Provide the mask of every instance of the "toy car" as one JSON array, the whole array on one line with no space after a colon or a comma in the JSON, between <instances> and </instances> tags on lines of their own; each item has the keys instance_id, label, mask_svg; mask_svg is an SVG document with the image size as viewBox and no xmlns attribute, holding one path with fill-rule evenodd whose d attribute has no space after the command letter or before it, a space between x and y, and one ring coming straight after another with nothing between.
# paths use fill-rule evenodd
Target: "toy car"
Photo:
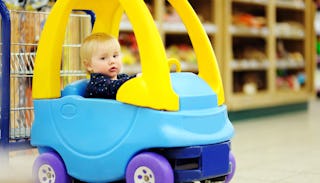
<instances>
[{"instance_id":1,"label":"toy car","mask_svg":"<svg viewBox=\"0 0 320 183\"><path fill-rule=\"evenodd\" d=\"M156 183L191 182L209 180L215 181L220 180L229 182L235 172L235 161L230 149L230 140L235 132L228 118L227 109L224 103L223 88L217 63L209 41L196 15L187 0L173 0L169 1L180 15L186 26L197 56L199 75L185 72L170 73L168 63L160 36L149 12L143 0L111 0L107 1L95 0L58 0L54 6L44 27L40 40L35 63L33 83L33 92L35 116L31 134L31 144L39 149L40 154L34 162L33 175L35 182L46 182L67 183L75 179L87 182L111 182L125 179L129 183ZM132 79L121 86L117 94L117 100L84 98L83 94L88 80L80 80L70 84L60 91L60 65L62 46L67 19L72 9L91 10L97 15L92 32L104 32L117 36L121 17L123 10L128 15L138 42L141 59L142 75Z\"/></svg>"}]
</instances>

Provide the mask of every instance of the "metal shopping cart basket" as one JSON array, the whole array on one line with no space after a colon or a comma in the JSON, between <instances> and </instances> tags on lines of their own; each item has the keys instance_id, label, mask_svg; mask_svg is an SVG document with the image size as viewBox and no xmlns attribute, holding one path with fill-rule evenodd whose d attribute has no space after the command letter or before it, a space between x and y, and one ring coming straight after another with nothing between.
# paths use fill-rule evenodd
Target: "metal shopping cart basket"
<instances>
[{"instance_id":1,"label":"metal shopping cart basket","mask_svg":"<svg viewBox=\"0 0 320 183\"><path fill-rule=\"evenodd\" d=\"M1 89L0 92L1 96L0 101L0 130L1 136L0 140L1 148L10 150L21 149L31 147L29 142L31 125L33 121L33 105L31 95L33 68L36 55L37 43L41 33L43 25L49 13L43 12L8 10L2 1L0 1L1 21L1 40L0 85ZM69 21L66 33L66 37L62 55L61 76L61 87L71 82L85 77L86 75L80 61L79 52L80 45L84 37L90 34L93 15L89 15L83 12L76 12L69 16Z\"/></svg>"}]
</instances>

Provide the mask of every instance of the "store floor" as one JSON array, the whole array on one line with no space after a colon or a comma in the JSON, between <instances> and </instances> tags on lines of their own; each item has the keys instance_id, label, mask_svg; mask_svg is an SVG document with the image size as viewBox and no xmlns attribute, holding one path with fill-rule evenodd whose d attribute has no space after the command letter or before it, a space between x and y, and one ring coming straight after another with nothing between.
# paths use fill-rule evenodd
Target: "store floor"
<instances>
[{"instance_id":1,"label":"store floor","mask_svg":"<svg viewBox=\"0 0 320 183\"><path fill-rule=\"evenodd\" d=\"M299 182L306 183L320 183L320 121L319 117L320 111L320 100L314 100L310 102L308 111L303 111L281 114L273 116L234 122L236 133L232 145L232 149L237 161L237 168L235 176L232 183L295 183ZM26 183L31 182L31 167L37 153L34 149L21 152L14 152L10 154L10 168L5 171L0 172L0 183L11 183L15 182L20 183Z\"/></svg>"},{"instance_id":2,"label":"store floor","mask_svg":"<svg viewBox=\"0 0 320 183\"><path fill-rule=\"evenodd\" d=\"M234 124L236 130L236 134L233 140L233 150L237 160L237 171L233 182L238 183L295 183L299 182L304 183L320 183L320 118L320 100L310 102L308 111L302 111L293 113L289 113L256 119L236 122Z\"/></svg>"}]
</instances>

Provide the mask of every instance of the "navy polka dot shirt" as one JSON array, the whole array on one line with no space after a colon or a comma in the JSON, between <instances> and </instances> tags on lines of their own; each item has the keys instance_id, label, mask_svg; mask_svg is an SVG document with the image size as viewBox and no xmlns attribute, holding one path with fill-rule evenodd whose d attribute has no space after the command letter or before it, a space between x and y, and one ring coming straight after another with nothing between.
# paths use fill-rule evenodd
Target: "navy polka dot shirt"
<instances>
[{"instance_id":1,"label":"navy polka dot shirt","mask_svg":"<svg viewBox=\"0 0 320 183\"><path fill-rule=\"evenodd\" d=\"M117 91L123 83L132 78L136 77L136 75L130 76L126 74L120 74L117 76L117 80L112 80L107 76L100 73L91 73L90 78L90 80L86 88L86 89L84 97L91 98L98 98L115 99L116 97Z\"/></svg>"}]
</instances>

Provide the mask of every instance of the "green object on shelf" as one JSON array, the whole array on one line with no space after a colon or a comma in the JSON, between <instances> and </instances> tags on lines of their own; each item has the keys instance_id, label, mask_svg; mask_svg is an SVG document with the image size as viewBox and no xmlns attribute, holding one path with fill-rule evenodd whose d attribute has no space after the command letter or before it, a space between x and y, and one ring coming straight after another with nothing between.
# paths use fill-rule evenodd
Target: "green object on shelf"
<instances>
[{"instance_id":1,"label":"green object on shelf","mask_svg":"<svg viewBox=\"0 0 320 183\"><path fill-rule=\"evenodd\" d=\"M317 44L317 54L320 55L320 41L318 39Z\"/></svg>"}]
</instances>

